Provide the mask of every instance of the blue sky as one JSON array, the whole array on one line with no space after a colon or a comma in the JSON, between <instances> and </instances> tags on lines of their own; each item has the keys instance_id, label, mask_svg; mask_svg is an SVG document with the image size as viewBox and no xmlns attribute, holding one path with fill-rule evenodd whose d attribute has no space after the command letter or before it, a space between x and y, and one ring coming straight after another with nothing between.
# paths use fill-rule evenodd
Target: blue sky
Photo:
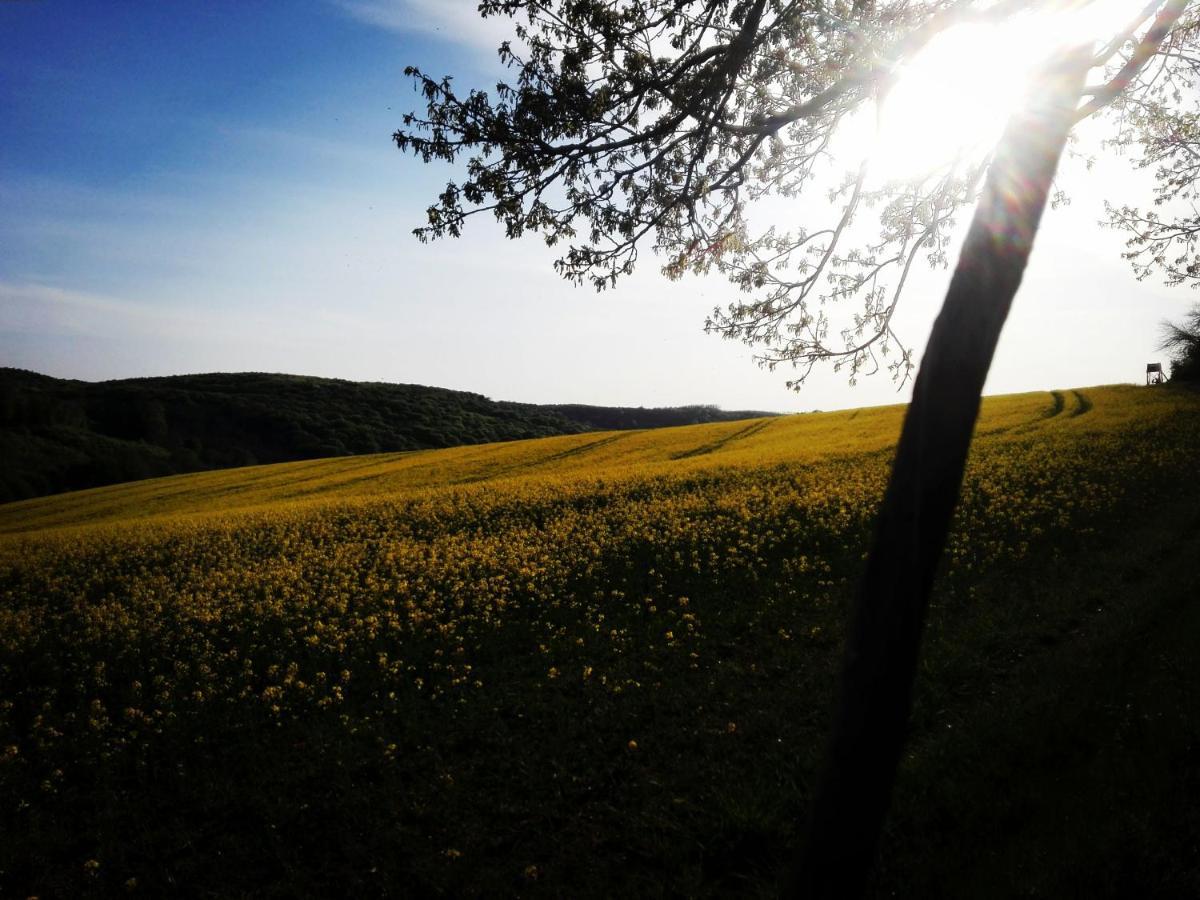
<instances>
[{"instance_id":1,"label":"blue sky","mask_svg":"<svg viewBox=\"0 0 1200 900\"><path fill-rule=\"evenodd\" d=\"M847 407L906 399L882 375L849 389L840 375L821 375L799 396L783 389L786 374L758 371L745 348L701 334L705 312L729 296L720 278L668 283L651 263L616 291L600 295L560 282L550 270L551 253L534 239L510 243L482 219L459 241L421 247L408 234L450 171L425 167L395 150L389 137L418 99L401 72L407 63L475 85L494 81L500 26L478 21L471 0L388 0L228 3L111 3L17 0L0 6L0 363L87 380L206 371L281 371L358 379L436 384L513 400L658 405L699 402L780 410ZM1098 232L1095 184L1114 182L1102 173L1076 177L1076 204L1050 214L996 362L988 391L1000 392L1136 380L1153 350L1157 320L1183 311L1192 296L1133 281L1118 258L1118 236ZM918 347L937 306L948 273L926 271L912 284L900 324Z\"/></svg>"}]
</instances>

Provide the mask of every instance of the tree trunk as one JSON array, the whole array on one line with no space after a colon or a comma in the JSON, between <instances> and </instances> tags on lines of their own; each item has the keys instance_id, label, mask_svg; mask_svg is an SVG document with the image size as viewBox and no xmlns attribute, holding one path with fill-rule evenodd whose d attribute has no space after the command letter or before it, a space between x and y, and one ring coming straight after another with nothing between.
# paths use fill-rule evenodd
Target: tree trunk
<instances>
[{"instance_id":1,"label":"tree trunk","mask_svg":"<svg viewBox=\"0 0 1200 900\"><path fill-rule=\"evenodd\" d=\"M835 712L825 766L816 791L806 844L785 895L809 898L855 897L863 892L879 839L903 745L928 598L956 504L984 384L1003 323L1020 282L1080 95L1088 56L1079 51L1039 76L1026 107L1012 117L1000 142L941 311L933 327L916 381L867 562L847 631L840 697Z\"/></svg>"}]
</instances>

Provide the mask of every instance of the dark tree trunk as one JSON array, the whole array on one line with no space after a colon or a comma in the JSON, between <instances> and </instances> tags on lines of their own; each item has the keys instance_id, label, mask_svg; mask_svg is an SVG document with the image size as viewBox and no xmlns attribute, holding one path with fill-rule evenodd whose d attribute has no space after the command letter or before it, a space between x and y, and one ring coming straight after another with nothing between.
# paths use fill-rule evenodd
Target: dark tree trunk
<instances>
[{"instance_id":1,"label":"dark tree trunk","mask_svg":"<svg viewBox=\"0 0 1200 900\"><path fill-rule=\"evenodd\" d=\"M986 376L1001 329L1022 277L1051 183L1074 117L1087 65L1086 56L1072 53L1064 63L1041 75L1028 106L1012 118L1001 140L942 308L934 325L914 387L865 570L847 631L840 698L835 711L827 759L816 792L806 845L786 894L806 898L855 897L862 893L875 854L905 736L920 643L928 599L956 504Z\"/></svg>"}]
</instances>

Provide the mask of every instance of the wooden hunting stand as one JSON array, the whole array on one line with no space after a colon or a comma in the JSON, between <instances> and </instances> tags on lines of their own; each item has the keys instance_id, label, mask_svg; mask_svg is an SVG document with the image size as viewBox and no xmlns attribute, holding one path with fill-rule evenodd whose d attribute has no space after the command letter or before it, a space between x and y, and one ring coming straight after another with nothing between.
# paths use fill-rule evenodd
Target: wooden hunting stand
<instances>
[{"instance_id":1,"label":"wooden hunting stand","mask_svg":"<svg viewBox=\"0 0 1200 900\"><path fill-rule=\"evenodd\" d=\"M1163 371L1160 363L1148 363L1146 369L1146 385L1155 385L1165 383L1166 377Z\"/></svg>"}]
</instances>

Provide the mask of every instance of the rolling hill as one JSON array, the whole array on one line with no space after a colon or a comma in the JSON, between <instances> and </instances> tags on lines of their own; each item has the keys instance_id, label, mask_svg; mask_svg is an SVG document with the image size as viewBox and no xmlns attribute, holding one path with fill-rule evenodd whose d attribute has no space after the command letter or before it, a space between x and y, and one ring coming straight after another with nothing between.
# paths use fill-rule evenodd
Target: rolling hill
<instances>
[{"instance_id":1,"label":"rolling hill","mask_svg":"<svg viewBox=\"0 0 1200 900\"><path fill-rule=\"evenodd\" d=\"M117 893L282 896L774 896L807 804L838 668L843 613L857 577L904 409L886 407L656 430L594 433L177 475L0 505L0 862L0 894L62 896ZM1170 388L1101 387L987 398L928 625L910 737L872 896L1194 896L1200 887L1196 815L1200 628L1200 488L1193 477L1200 438L1200 395Z\"/></svg>"},{"instance_id":2,"label":"rolling hill","mask_svg":"<svg viewBox=\"0 0 1200 900\"><path fill-rule=\"evenodd\" d=\"M641 428L729 420L766 415L760 412L724 412L711 405L654 409L583 406L547 406L495 401L478 394L410 384L365 383L289 375L253 373L193 375L119 380L94 383L57 379L22 370L0 367L0 452L6 463L0 474L0 502L168 474L306 459L444 447L574 433L601 428Z\"/></svg>"}]
</instances>

